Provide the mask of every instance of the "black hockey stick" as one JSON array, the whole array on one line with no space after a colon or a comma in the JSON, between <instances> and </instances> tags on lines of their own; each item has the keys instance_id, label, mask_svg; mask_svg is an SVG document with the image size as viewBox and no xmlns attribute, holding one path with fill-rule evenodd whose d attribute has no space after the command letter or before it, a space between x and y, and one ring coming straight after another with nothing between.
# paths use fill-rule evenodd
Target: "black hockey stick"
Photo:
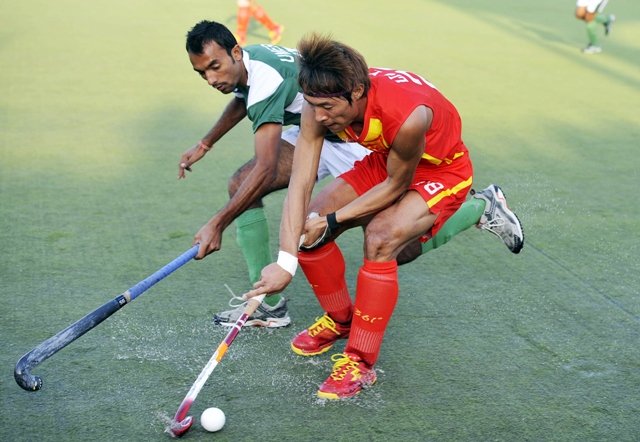
<instances>
[{"instance_id":1,"label":"black hockey stick","mask_svg":"<svg viewBox=\"0 0 640 442\"><path fill-rule=\"evenodd\" d=\"M196 256L199 246L195 245L177 258L115 298L93 311L42 343L26 354L17 362L14 372L14 377L19 386L28 391L36 391L42 387L42 379L31 374L30 370L99 324L121 308L132 301L138 296L188 262Z\"/></svg>"}]
</instances>

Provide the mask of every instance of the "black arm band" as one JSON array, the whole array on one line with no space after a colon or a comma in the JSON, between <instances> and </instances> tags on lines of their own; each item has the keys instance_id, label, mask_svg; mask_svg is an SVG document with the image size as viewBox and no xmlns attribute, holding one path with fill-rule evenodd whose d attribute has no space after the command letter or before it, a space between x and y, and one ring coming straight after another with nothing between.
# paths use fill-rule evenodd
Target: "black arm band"
<instances>
[{"instance_id":1,"label":"black arm band","mask_svg":"<svg viewBox=\"0 0 640 442\"><path fill-rule=\"evenodd\" d=\"M336 218L336 214L337 213L334 212L327 214L326 219L327 217L327 222L330 232L333 233L337 231L340 227L340 225L337 221Z\"/></svg>"}]
</instances>

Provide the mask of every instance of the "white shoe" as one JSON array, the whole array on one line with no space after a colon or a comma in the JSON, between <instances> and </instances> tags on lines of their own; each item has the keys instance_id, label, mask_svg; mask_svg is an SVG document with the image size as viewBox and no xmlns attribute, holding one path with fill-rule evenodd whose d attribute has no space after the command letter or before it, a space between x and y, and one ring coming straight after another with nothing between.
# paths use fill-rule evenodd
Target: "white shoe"
<instances>
[{"instance_id":1,"label":"white shoe","mask_svg":"<svg viewBox=\"0 0 640 442\"><path fill-rule=\"evenodd\" d=\"M616 20L616 16L612 14L610 15L609 16L608 20L605 24L604 22L605 34L607 36L610 34L611 30L612 27Z\"/></svg>"},{"instance_id":2,"label":"white shoe","mask_svg":"<svg viewBox=\"0 0 640 442\"><path fill-rule=\"evenodd\" d=\"M284 327L289 325L291 320L288 314L287 301L283 296L280 300L274 307L269 305L263 301L253 314L245 321L245 326L266 327L271 328ZM239 297L233 296L229 303L229 305L235 308L214 315L213 321L216 325L233 326L242 314L246 306L246 302Z\"/></svg>"},{"instance_id":3,"label":"white shoe","mask_svg":"<svg viewBox=\"0 0 640 442\"><path fill-rule=\"evenodd\" d=\"M602 47L590 44L589 45L582 49L582 52L586 54L595 54L603 52L602 51Z\"/></svg>"},{"instance_id":4,"label":"white shoe","mask_svg":"<svg viewBox=\"0 0 640 442\"><path fill-rule=\"evenodd\" d=\"M501 238L510 251L516 254L520 252L524 244L524 235L521 223L517 216L508 208L504 194L499 186L493 184L481 191L472 193L474 197L485 200L486 203L484 212L480 220L477 225L478 228L488 231Z\"/></svg>"}]
</instances>

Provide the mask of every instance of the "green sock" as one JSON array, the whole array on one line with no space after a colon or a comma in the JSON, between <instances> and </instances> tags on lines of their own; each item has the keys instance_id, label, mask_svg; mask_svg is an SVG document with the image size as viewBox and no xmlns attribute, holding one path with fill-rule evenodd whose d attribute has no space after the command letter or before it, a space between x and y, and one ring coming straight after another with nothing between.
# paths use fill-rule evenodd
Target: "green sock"
<instances>
[{"instance_id":1,"label":"green sock","mask_svg":"<svg viewBox=\"0 0 640 442\"><path fill-rule=\"evenodd\" d=\"M597 46L598 44L597 32L597 28L599 24L596 20L591 20L593 21L587 23L586 26L587 33L589 44Z\"/></svg>"},{"instance_id":2,"label":"green sock","mask_svg":"<svg viewBox=\"0 0 640 442\"><path fill-rule=\"evenodd\" d=\"M440 229L437 234L426 242L422 244L422 254L439 247L446 243L457 234L477 224L483 214L486 202L482 199L473 197L466 201L461 206L445 223Z\"/></svg>"},{"instance_id":3,"label":"green sock","mask_svg":"<svg viewBox=\"0 0 640 442\"><path fill-rule=\"evenodd\" d=\"M269 232L268 225L263 208L248 209L236 219L236 240L244 256L248 269L251 285L260 279L262 269L272 262L269 241ZM269 305L274 306L280 299L280 295L274 295L265 298L265 302Z\"/></svg>"},{"instance_id":4,"label":"green sock","mask_svg":"<svg viewBox=\"0 0 640 442\"><path fill-rule=\"evenodd\" d=\"M605 24L609 22L611 16L603 14L599 13L600 14L597 14L594 21L595 21L600 24Z\"/></svg>"}]
</instances>

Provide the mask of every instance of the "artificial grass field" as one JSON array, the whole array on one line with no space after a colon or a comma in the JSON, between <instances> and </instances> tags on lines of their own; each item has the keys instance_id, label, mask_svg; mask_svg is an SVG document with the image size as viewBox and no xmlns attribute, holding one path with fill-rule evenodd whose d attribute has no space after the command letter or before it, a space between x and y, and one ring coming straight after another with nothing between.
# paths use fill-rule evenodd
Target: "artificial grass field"
<instances>
[{"instance_id":1,"label":"artificial grass field","mask_svg":"<svg viewBox=\"0 0 640 442\"><path fill-rule=\"evenodd\" d=\"M492 235L473 229L400 270L401 294L378 361L379 383L352 400L326 403L315 399L315 390L331 371L330 354L303 360L289 351L289 340L321 313L301 272L287 290L293 325L279 330L244 329L192 405L194 418L212 405L225 411L228 423L220 433L208 434L196 422L184 440L391 441L631 441L640 439L640 211L638 207L640 112L640 4L634 0L612 0L607 8L619 18L600 55L586 56L578 51L586 42L584 24L573 17L574 1L408 0L400 3L362 0L294 3L284 0L263 0L268 13L287 27L281 44L292 46L308 31L326 32L362 51L370 65L415 71L432 80L456 106L463 117L465 141L474 159L476 189L498 182L525 226L525 250L515 257ZM222 250L201 262L191 262L32 371L45 379L42 391L30 393L18 388L11 374L18 359L26 352L139 281L189 248L195 231L227 200L226 180L253 153L250 125L246 122L226 136L183 182L176 181L178 157L207 131L229 98L210 89L192 70L184 49L184 35L198 21L208 17L235 27L235 1L59 1L25 0L0 3L0 283L1 389L0 439L10 441L168 441L163 429L227 330L212 325L212 314L227 307L227 284L239 294L248 288L245 265L235 241L235 227L226 230ZM350 288L362 258L360 231L350 231L339 240L347 261ZM266 197L274 254L283 192ZM266 42L266 31L254 24L248 43Z\"/></svg>"}]
</instances>

